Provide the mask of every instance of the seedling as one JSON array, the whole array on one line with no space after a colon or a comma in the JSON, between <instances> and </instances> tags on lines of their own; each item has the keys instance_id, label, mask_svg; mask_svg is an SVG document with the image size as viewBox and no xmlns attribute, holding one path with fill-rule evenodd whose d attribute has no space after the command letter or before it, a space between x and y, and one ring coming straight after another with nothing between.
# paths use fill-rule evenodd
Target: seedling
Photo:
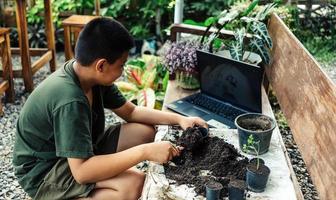
<instances>
[{"instance_id":1,"label":"seedling","mask_svg":"<svg viewBox=\"0 0 336 200\"><path fill-rule=\"evenodd\" d=\"M259 146L260 141L255 141L253 136L254 135L250 134L247 140L247 144L244 144L243 147L243 151L245 152L254 151L256 153L257 163L257 171L259 168L260 164L260 160L259 156L260 144Z\"/></svg>"}]
</instances>

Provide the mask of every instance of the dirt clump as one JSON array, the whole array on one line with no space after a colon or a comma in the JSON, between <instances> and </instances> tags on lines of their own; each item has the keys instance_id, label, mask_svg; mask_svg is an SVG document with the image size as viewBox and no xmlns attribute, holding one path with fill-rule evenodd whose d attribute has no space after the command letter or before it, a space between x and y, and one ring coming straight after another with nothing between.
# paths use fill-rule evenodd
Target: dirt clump
<instances>
[{"instance_id":1,"label":"dirt clump","mask_svg":"<svg viewBox=\"0 0 336 200\"><path fill-rule=\"evenodd\" d=\"M194 127L183 132L183 134L175 141L177 145L185 146L185 148L179 157L175 157L172 161L175 165L169 164L165 164L165 173L167 178L175 181L178 185L185 184L195 187L195 191L197 194L205 196L205 184L211 181L218 181L223 185L223 189L221 192L221 197L225 197L228 196L228 184L231 179L236 179L245 180L246 166L248 163L248 159L237 152L234 146L217 137L200 137L198 129Z\"/></svg>"},{"instance_id":2,"label":"dirt clump","mask_svg":"<svg viewBox=\"0 0 336 200\"><path fill-rule=\"evenodd\" d=\"M186 150L191 151L194 149L195 149L202 145L202 144L204 140L208 135L207 134L207 130L204 128L198 127L196 126L192 128L189 128L185 131L183 132L181 137L178 138L176 144L185 148Z\"/></svg>"}]
</instances>

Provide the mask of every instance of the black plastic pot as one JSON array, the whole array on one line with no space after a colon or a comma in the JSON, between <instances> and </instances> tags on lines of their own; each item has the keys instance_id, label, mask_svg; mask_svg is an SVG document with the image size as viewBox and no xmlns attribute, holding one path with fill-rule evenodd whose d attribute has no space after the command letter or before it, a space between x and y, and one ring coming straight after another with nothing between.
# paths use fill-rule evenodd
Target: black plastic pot
<instances>
[{"instance_id":1,"label":"black plastic pot","mask_svg":"<svg viewBox=\"0 0 336 200\"><path fill-rule=\"evenodd\" d=\"M252 164L249 164L247 167L246 178L246 183L248 187L249 190L259 193L264 191L266 187L268 179L270 173L270 169L265 165L260 165L258 169L257 169L256 165Z\"/></svg>"},{"instance_id":2,"label":"black plastic pot","mask_svg":"<svg viewBox=\"0 0 336 200\"><path fill-rule=\"evenodd\" d=\"M236 179L233 180L232 179L228 185L228 192L229 200L244 200L246 197L246 192L245 192L247 188L245 181Z\"/></svg>"},{"instance_id":3,"label":"black plastic pot","mask_svg":"<svg viewBox=\"0 0 336 200\"><path fill-rule=\"evenodd\" d=\"M235 124L238 130L239 139L239 143L240 149L241 149L246 153L254 155L258 154L254 150L249 150L251 149L245 150L243 149L243 145L246 144L249 137L251 134L253 137L255 142L259 142L259 147L254 144L254 147L259 151L258 153L260 155L265 153L269 150L270 142L274 128L275 128L276 124L275 120L265 115L257 113L244 113L246 114L239 115L235 120Z\"/></svg>"},{"instance_id":4,"label":"black plastic pot","mask_svg":"<svg viewBox=\"0 0 336 200\"><path fill-rule=\"evenodd\" d=\"M221 183L215 181L211 181L205 184L206 190L206 200L218 200L220 196L220 193L223 187Z\"/></svg>"}]
</instances>

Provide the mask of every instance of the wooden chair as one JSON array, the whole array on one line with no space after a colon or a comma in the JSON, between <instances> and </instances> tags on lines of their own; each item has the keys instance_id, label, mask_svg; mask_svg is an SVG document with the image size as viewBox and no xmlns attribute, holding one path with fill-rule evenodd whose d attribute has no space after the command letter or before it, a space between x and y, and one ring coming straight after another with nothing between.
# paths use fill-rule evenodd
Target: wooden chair
<instances>
[{"instance_id":1,"label":"wooden chair","mask_svg":"<svg viewBox=\"0 0 336 200\"><path fill-rule=\"evenodd\" d=\"M12 53L20 54L21 58L22 69L17 70L13 70L14 77L23 77L24 80L25 90L31 92L34 88L32 76L47 63L50 62L50 68L51 72L55 71L56 67L56 53L55 46L54 29L52 19L51 3L50 0L44 0L44 11L45 27L47 42L47 48L29 48L28 37L28 32L26 14L26 0L16 0L16 14L17 28L19 36L19 48L12 48ZM38 60L31 64L30 56L41 56Z\"/></svg>"},{"instance_id":2,"label":"wooden chair","mask_svg":"<svg viewBox=\"0 0 336 200\"><path fill-rule=\"evenodd\" d=\"M95 0L95 16L85 15L73 15L69 17L62 21L62 23L64 30L64 45L65 59L68 60L72 59L74 56L73 48L75 45L79 34L83 27L90 21L98 17L100 13L100 2L99 0Z\"/></svg>"},{"instance_id":3,"label":"wooden chair","mask_svg":"<svg viewBox=\"0 0 336 200\"><path fill-rule=\"evenodd\" d=\"M0 115L4 114L3 113L1 101L1 97L5 92L7 101L13 102L14 100L14 93L13 76L12 65L11 61L10 40L9 38L10 30L9 28L0 28L0 52L2 64L2 80L0 77Z\"/></svg>"}]
</instances>

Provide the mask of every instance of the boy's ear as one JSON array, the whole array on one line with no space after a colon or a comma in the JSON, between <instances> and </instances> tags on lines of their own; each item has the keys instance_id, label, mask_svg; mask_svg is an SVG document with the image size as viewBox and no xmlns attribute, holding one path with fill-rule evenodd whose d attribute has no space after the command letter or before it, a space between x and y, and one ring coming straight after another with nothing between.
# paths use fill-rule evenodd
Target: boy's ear
<instances>
[{"instance_id":1,"label":"boy's ear","mask_svg":"<svg viewBox=\"0 0 336 200\"><path fill-rule=\"evenodd\" d=\"M103 72L103 68L106 61L107 63L107 60L105 59L98 59L95 66L95 69L100 72Z\"/></svg>"}]
</instances>

